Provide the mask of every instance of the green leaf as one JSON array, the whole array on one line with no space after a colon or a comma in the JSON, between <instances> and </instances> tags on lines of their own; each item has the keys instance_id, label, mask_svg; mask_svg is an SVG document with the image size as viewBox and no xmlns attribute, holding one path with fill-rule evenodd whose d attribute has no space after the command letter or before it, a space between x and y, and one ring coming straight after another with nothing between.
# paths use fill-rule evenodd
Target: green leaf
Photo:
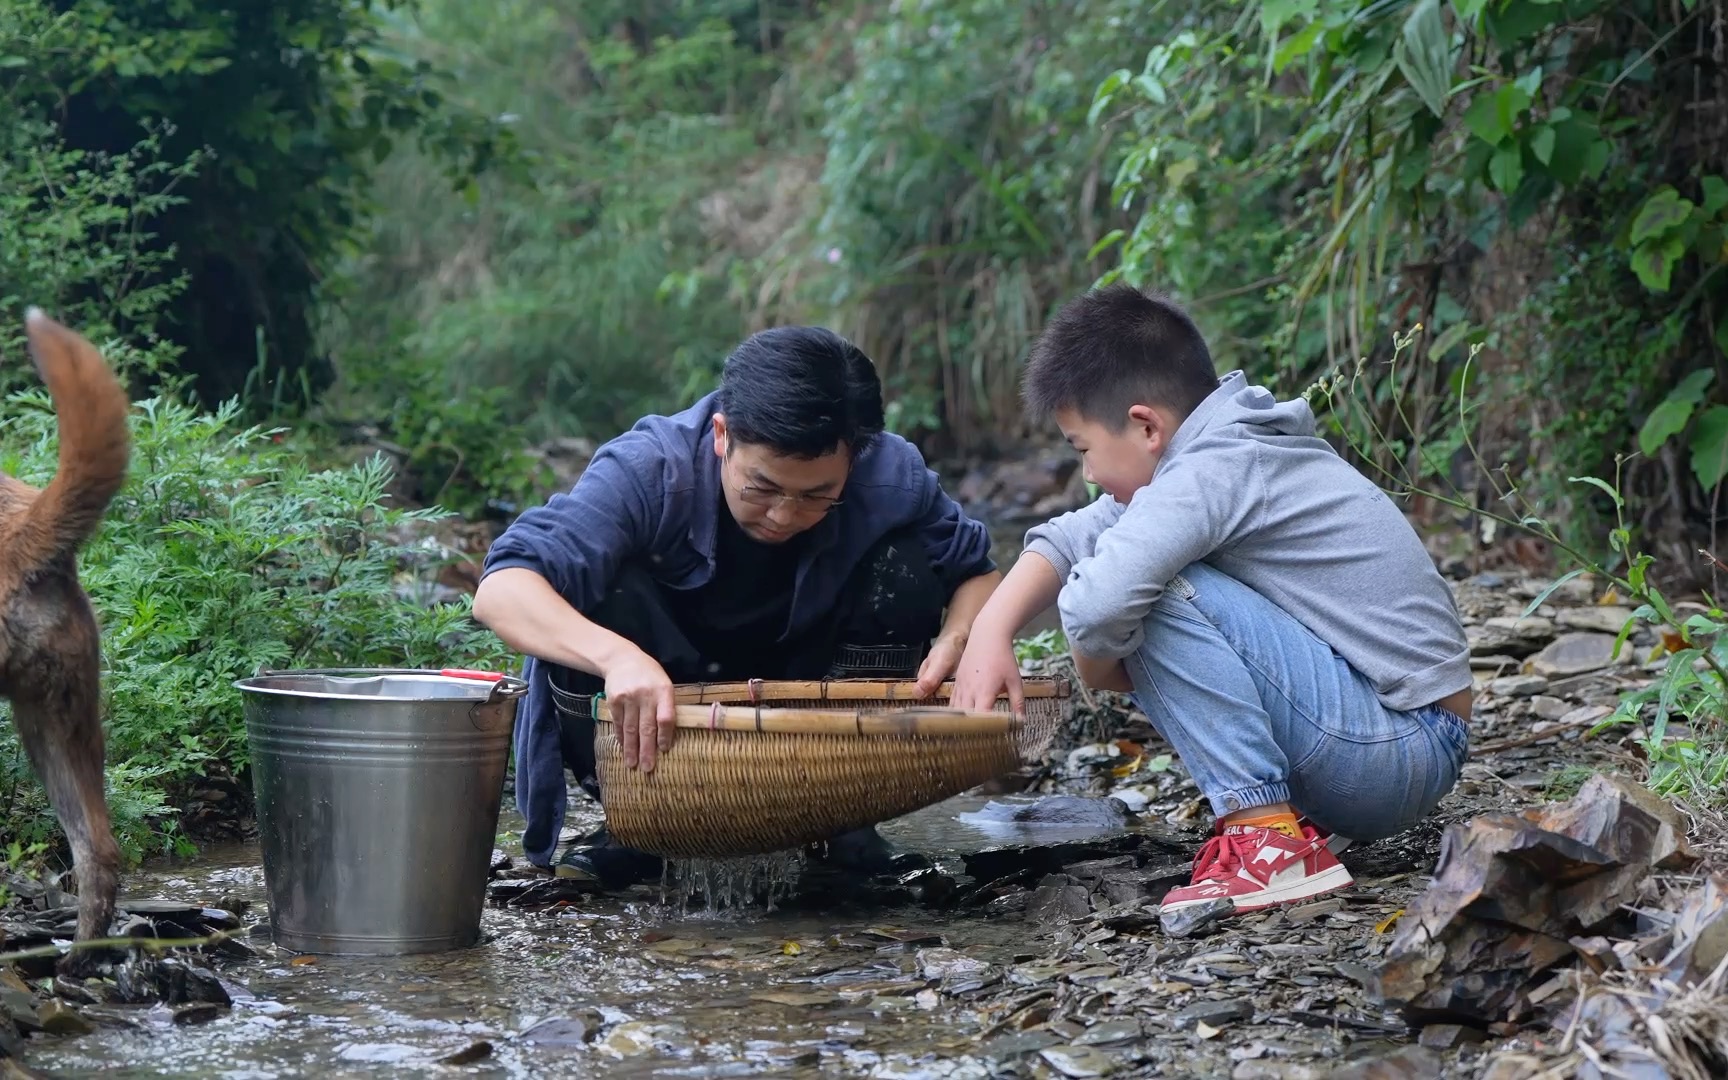
<instances>
[{"instance_id":1,"label":"green leaf","mask_svg":"<svg viewBox=\"0 0 1728 1080\"><path fill-rule=\"evenodd\" d=\"M1646 456L1654 456L1661 445L1684 429L1696 406L1696 402L1676 401L1671 399L1664 401L1653 409L1640 430L1638 438L1641 452Z\"/></svg>"},{"instance_id":2,"label":"green leaf","mask_svg":"<svg viewBox=\"0 0 1728 1080\"><path fill-rule=\"evenodd\" d=\"M1714 339L1719 349L1728 355L1728 312L1725 312L1715 328Z\"/></svg>"},{"instance_id":3,"label":"green leaf","mask_svg":"<svg viewBox=\"0 0 1728 1080\"><path fill-rule=\"evenodd\" d=\"M1542 165L1547 166L1551 163L1556 142L1556 134L1553 128L1547 125L1543 125L1533 130L1530 136L1529 144L1535 157Z\"/></svg>"},{"instance_id":4,"label":"green leaf","mask_svg":"<svg viewBox=\"0 0 1728 1080\"><path fill-rule=\"evenodd\" d=\"M1576 568L1551 583L1533 598L1519 617L1528 617L1540 608L1553 593L1570 581L1578 577L1585 572L1584 568Z\"/></svg>"},{"instance_id":5,"label":"green leaf","mask_svg":"<svg viewBox=\"0 0 1728 1080\"><path fill-rule=\"evenodd\" d=\"M1172 189L1180 187L1185 180L1198 171L1199 164L1196 158L1191 156L1176 161L1167 166L1165 170L1165 177L1167 185Z\"/></svg>"},{"instance_id":6,"label":"green leaf","mask_svg":"<svg viewBox=\"0 0 1728 1080\"><path fill-rule=\"evenodd\" d=\"M1702 178L1701 185L1703 196L1702 210L1706 217L1715 217L1719 211L1728 206L1728 182L1719 176L1711 175Z\"/></svg>"},{"instance_id":7,"label":"green leaf","mask_svg":"<svg viewBox=\"0 0 1728 1080\"><path fill-rule=\"evenodd\" d=\"M1646 287L1656 292L1666 292L1670 284L1673 268L1684 255L1685 243L1682 235L1672 234L1663 238L1648 240L1638 246L1631 259L1632 267Z\"/></svg>"},{"instance_id":8,"label":"green leaf","mask_svg":"<svg viewBox=\"0 0 1728 1080\"><path fill-rule=\"evenodd\" d=\"M1273 56L1273 72L1280 75L1291 63L1306 56L1311 52L1325 30L1324 23L1316 21L1310 23L1301 30L1284 40L1278 47Z\"/></svg>"},{"instance_id":9,"label":"green leaf","mask_svg":"<svg viewBox=\"0 0 1728 1080\"><path fill-rule=\"evenodd\" d=\"M1549 165L1550 171L1559 182L1569 185L1577 184L1591 169L1595 155L1599 149L1605 165L1608 147L1593 124L1579 119L1568 119L1563 121L1552 121L1551 126L1555 133L1555 145Z\"/></svg>"},{"instance_id":10,"label":"green leaf","mask_svg":"<svg viewBox=\"0 0 1728 1080\"><path fill-rule=\"evenodd\" d=\"M1117 228L1107 233L1096 242L1088 252L1086 256L1087 261L1097 258L1101 253L1122 240L1125 234L1124 230Z\"/></svg>"},{"instance_id":11,"label":"green leaf","mask_svg":"<svg viewBox=\"0 0 1728 1080\"><path fill-rule=\"evenodd\" d=\"M1133 77L1133 73L1125 68L1113 72L1102 81L1095 92L1094 99L1089 111L1087 122L1089 126L1095 125L1103 111L1110 105L1117 91Z\"/></svg>"},{"instance_id":12,"label":"green leaf","mask_svg":"<svg viewBox=\"0 0 1728 1080\"><path fill-rule=\"evenodd\" d=\"M1633 222L1629 239L1631 244L1636 245L1649 238L1665 234L1679 227L1690 217L1694 204L1680 196L1676 189L1670 185L1663 185L1644 202Z\"/></svg>"},{"instance_id":13,"label":"green leaf","mask_svg":"<svg viewBox=\"0 0 1728 1080\"><path fill-rule=\"evenodd\" d=\"M1694 371L1684 378L1652 411L1640 431L1639 442L1641 452L1646 456L1653 456L1663 443L1683 430L1704 393L1715 377L1715 370L1706 368Z\"/></svg>"},{"instance_id":14,"label":"green leaf","mask_svg":"<svg viewBox=\"0 0 1728 1080\"><path fill-rule=\"evenodd\" d=\"M1690 441L1692 469L1705 491L1714 491L1728 471L1728 406L1713 405L1698 416Z\"/></svg>"},{"instance_id":15,"label":"green leaf","mask_svg":"<svg viewBox=\"0 0 1728 1080\"><path fill-rule=\"evenodd\" d=\"M1417 0L1404 24L1402 36L1395 49L1396 63L1408 82L1435 116L1443 115L1452 83L1452 42L1440 11L1440 0Z\"/></svg>"},{"instance_id":16,"label":"green leaf","mask_svg":"<svg viewBox=\"0 0 1728 1080\"><path fill-rule=\"evenodd\" d=\"M1491 145L1497 145L1510 135L1510 128L1501 122L1500 111L1495 96L1484 94L1476 97L1464 113L1464 123L1476 136Z\"/></svg>"},{"instance_id":17,"label":"green leaf","mask_svg":"<svg viewBox=\"0 0 1728 1080\"><path fill-rule=\"evenodd\" d=\"M1489 0L1453 0L1452 6L1460 23L1467 24L1474 24L1488 4Z\"/></svg>"},{"instance_id":18,"label":"green leaf","mask_svg":"<svg viewBox=\"0 0 1728 1080\"><path fill-rule=\"evenodd\" d=\"M1607 494L1614 502L1617 509L1624 508L1624 502L1620 494L1607 482L1597 477L1591 476L1569 476L1567 481L1589 484L1598 488Z\"/></svg>"},{"instance_id":19,"label":"green leaf","mask_svg":"<svg viewBox=\"0 0 1728 1080\"><path fill-rule=\"evenodd\" d=\"M1313 19L1318 12L1319 0L1263 0L1261 7L1261 22L1263 34L1269 38L1275 38L1280 28L1287 23L1297 18Z\"/></svg>"},{"instance_id":20,"label":"green leaf","mask_svg":"<svg viewBox=\"0 0 1728 1080\"><path fill-rule=\"evenodd\" d=\"M1509 195L1516 191L1523 178L1522 146L1515 142L1500 146L1495 152L1489 163L1489 172L1491 180L1497 190Z\"/></svg>"}]
</instances>

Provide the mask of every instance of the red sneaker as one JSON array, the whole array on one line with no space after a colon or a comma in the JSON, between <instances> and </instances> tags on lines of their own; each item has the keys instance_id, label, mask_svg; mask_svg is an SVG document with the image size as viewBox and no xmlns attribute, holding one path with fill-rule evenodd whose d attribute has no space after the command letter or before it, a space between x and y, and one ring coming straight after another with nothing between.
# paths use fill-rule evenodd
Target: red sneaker
<instances>
[{"instance_id":1,"label":"red sneaker","mask_svg":"<svg viewBox=\"0 0 1728 1080\"><path fill-rule=\"evenodd\" d=\"M1176 910L1221 898L1231 898L1239 912L1248 912L1313 897L1352 884L1353 879L1328 848L1327 835L1305 825L1300 840L1273 829L1233 825L1224 828L1204 845L1196 857L1191 885L1170 890L1161 906L1165 910Z\"/></svg>"}]
</instances>

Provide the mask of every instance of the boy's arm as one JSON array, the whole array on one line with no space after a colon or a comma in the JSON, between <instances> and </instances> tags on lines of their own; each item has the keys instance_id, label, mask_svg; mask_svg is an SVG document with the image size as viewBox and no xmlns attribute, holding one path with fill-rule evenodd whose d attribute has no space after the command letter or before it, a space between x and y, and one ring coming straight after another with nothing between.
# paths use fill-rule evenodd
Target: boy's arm
<instances>
[{"instance_id":1,"label":"boy's arm","mask_svg":"<svg viewBox=\"0 0 1728 1080\"><path fill-rule=\"evenodd\" d=\"M1012 639L1024 625L1055 602L1063 581L1048 558L1030 550L1023 552L980 611L957 669L951 707L988 712L1005 692L1016 714L1022 713L1023 699L1021 682Z\"/></svg>"},{"instance_id":2,"label":"boy's arm","mask_svg":"<svg viewBox=\"0 0 1728 1080\"><path fill-rule=\"evenodd\" d=\"M1238 536L1265 501L1258 468L1233 469L1213 461L1206 477L1193 467L1173 467L1138 492L1117 521L1098 537L1092 556L1075 562L1060 593L1058 608L1069 644L1076 657L1115 662L1138 650L1144 636L1144 621L1172 578L1190 564L1203 559ZM1221 482L1219 476L1240 475L1257 490L1243 491L1239 486Z\"/></svg>"}]
</instances>

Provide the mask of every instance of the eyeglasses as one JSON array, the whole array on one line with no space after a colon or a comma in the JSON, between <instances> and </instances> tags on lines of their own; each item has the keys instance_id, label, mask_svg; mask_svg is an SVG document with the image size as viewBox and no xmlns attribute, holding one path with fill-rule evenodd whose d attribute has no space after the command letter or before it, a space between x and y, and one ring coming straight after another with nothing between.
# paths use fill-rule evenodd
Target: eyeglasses
<instances>
[{"instance_id":1,"label":"eyeglasses","mask_svg":"<svg viewBox=\"0 0 1728 1080\"><path fill-rule=\"evenodd\" d=\"M760 507L773 507L783 503L790 505L795 512L813 514L826 514L843 503L840 498L812 495L792 495L773 489L745 485L738 488L739 498L747 504Z\"/></svg>"}]
</instances>

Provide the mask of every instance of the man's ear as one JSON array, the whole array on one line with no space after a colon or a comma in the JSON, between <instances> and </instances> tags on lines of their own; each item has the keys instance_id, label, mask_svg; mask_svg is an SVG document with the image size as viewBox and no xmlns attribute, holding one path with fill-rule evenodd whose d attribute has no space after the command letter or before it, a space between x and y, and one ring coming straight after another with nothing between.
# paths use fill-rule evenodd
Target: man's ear
<instances>
[{"instance_id":1,"label":"man's ear","mask_svg":"<svg viewBox=\"0 0 1728 1080\"><path fill-rule=\"evenodd\" d=\"M729 444L729 435L727 430L726 421L723 413L716 412L712 416L711 420L714 431L714 446L716 455L723 458L726 454Z\"/></svg>"}]
</instances>

